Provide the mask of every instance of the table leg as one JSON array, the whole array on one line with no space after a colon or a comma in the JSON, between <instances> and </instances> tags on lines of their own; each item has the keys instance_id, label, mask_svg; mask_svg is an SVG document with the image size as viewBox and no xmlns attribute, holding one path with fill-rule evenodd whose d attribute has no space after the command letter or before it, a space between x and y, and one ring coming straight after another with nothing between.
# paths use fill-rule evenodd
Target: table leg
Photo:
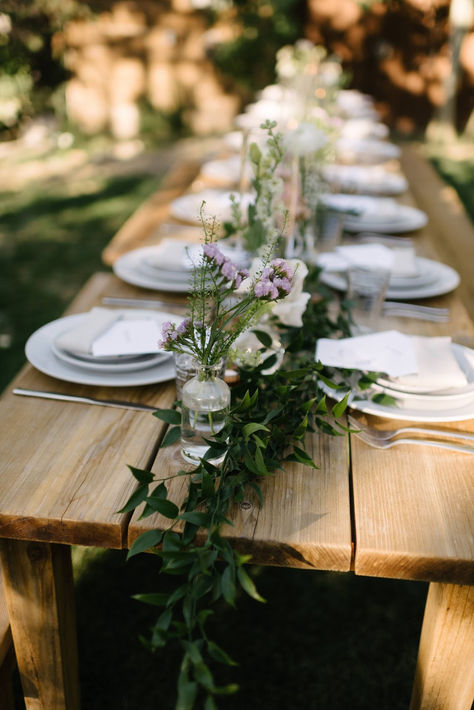
<instances>
[{"instance_id":1,"label":"table leg","mask_svg":"<svg viewBox=\"0 0 474 710\"><path fill-rule=\"evenodd\" d=\"M474 587L436 583L430 583L424 617L410 710L470 710L474 695Z\"/></svg>"},{"instance_id":2,"label":"table leg","mask_svg":"<svg viewBox=\"0 0 474 710\"><path fill-rule=\"evenodd\" d=\"M27 710L80 710L73 581L70 548L63 545L3 539L0 543L0 549L6 597L15 649Z\"/></svg>"}]
</instances>

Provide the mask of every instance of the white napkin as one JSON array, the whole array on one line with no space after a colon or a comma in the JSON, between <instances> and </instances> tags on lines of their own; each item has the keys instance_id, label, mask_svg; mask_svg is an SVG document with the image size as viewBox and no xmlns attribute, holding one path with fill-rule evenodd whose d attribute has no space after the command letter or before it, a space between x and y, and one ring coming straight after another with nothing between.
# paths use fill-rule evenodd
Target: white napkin
<instances>
[{"instance_id":1,"label":"white napkin","mask_svg":"<svg viewBox=\"0 0 474 710\"><path fill-rule=\"evenodd\" d=\"M132 311L120 310L114 310L97 307L87 313L77 326L61 334L55 341L56 346L69 353L79 356L112 356L135 354L145 354L151 352L158 352L158 342L160 334L158 319L151 316L149 312L137 310ZM176 320L176 315L168 318Z\"/></svg>"},{"instance_id":2,"label":"white napkin","mask_svg":"<svg viewBox=\"0 0 474 710\"><path fill-rule=\"evenodd\" d=\"M158 343L161 333L157 322L151 318L134 320L130 319L118 320L109 327L106 332L101 335L93 341L91 346L93 356L99 357L104 356L139 355L158 352Z\"/></svg>"},{"instance_id":3,"label":"white napkin","mask_svg":"<svg viewBox=\"0 0 474 710\"><path fill-rule=\"evenodd\" d=\"M397 385L401 389L405 386L426 392L434 392L451 388L462 387L468 384L466 376L460 367L452 351L450 337L438 337L410 336L415 349L417 364L417 374L405 376L397 376Z\"/></svg>"},{"instance_id":4,"label":"white napkin","mask_svg":"<svg viewBox=\"0 0 474 710\"><path fill-rule=\"evenodd\" d=\"M417 364L414 344L411 337L395 331L385 331L377 333L336 340L322 338L318 340L316 348L316 361L320 360L323 364L334 367L386 373L390 376L395 377L417 373Z\"/></svg>"},{"instance_id":5,"label":"white napkin","mask_svg":"<svg viewBox=\"0 0 474 710\"><path fill-rule=\"evenodd\" d=\"M194 246L192 243L171 238L165 238L158 244L154 250L149 252L147 256L147 263L156 268L162 270L181 272L186 272L191 270L192 266L192 262L188 254L188 250Z\"/></svg>"},{"instance_id":6,"label":"white napkin","mask_svg":"<svg viewBox=\"0 0 474 710\"><path fill-rule=\"evenodd\" d=\"M376 267L390 270L393 277L399 277L414 276L418 274L415 250L411 247L400 247L390 248L384 245L375 243L350 245L337 247L335 251L320 254L317 259L317 264L328 271L343 272L351 265Z\"/></svg>"}]
</instances>

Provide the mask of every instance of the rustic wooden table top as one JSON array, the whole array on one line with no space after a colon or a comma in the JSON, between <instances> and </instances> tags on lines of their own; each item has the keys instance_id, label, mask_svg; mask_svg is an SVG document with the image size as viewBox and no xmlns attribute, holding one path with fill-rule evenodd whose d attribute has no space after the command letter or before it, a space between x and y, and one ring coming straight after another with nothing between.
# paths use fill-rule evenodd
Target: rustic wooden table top
<instances>
[{"instance_id":1,"label":"rustic wooden table top","mask_svg":"<svg viewBox=\"0 0 474 710\"><path fill-rule=\"evenodd\" d=\"M261 509L252 497L232 511L233 527L226 532L239 548L251 553L258 563L345 571L353 569L357 574L461 583L474 581L472 502L474 459L463 454L413 446L377 452L358 440L314 435L311 441L314 459L322 468L313 472L296 463L264 481L265 506ZM164 523L157 515L140 521L138 512L132 517L117 513L135 487L126 464L152 469L164 475L183 466L177 446L157 452L165 424L147 413L16 397L9 387L0 403L0 462L0 536L18 539L81 544L118 548L129 546L141 532ZM159 224L170 221L166 204L197 174L196 165L179 166L170 184L143 205L110 244L105 256L111 263L123 251L155 241ZM141 387L103 388L70 384L48 377L27 364L11 385L108 398L133 400L168 408L175 398L174 382ZM431 335L450 334L472 344L474 328L457 292L428 302L451 307L452 321L443 325L395 320L387 321L387 327L400 325L405 331ZM93 276L67 313L83 312L100 302L103 296L144 296L176 299L174 294L158 294L124 284L111 274L100 273ZM418 254L437 256L429 225L415 235ZM179 503L183 495L182 480L172 484L169 497ZM474 431L474 420L446 426ZM391 429L393 422L378 422ZM412 193L404 201L414 204Z\"/></svg>"}]
</instances>

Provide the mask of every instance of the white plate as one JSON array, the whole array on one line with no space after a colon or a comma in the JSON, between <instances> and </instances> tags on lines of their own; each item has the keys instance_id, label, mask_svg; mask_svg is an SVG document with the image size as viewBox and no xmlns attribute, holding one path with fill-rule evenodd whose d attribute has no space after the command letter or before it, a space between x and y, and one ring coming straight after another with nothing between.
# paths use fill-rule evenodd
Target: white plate
<instances>
[{"instance_id":1,"label":"white plate","mask_svg":"<svg viewBox=\"0 0 474 710\"><path fill-rule=\"evenodd\" d=\"M394 144L380 140L362 139L354 139L340 138L336 144L336 153L341 159L352 163L371 164L375 164L399 158L401 151L399 147Z\"/></svg>"},{"instance_id":2,"label":"white plate","mask_svg":"<svg viewBox=\"0 0 474 710\"><path fill-rule=\"evenodd\" d=\"M234 194L236 201L239 201L239 192L214 189L209 188L198 193L191 193L183 195L172 201L170 205L170 214L177 219L195 224L201 224L200 212L203 201L206 203L203 208L203 214L205 218L209 218L216 217L219 222L231 219L231 205L230 196ZM248 194L244 194L242 201L243 206L242 211L245 216L248 205L253 198Z\"/></svg>"},{"instance_id":3,"label":"white plate","mask_svg":"<svg viewBox=\"0 0 474 710\"><path fill-rule=\"evenodd\" d=\"M416 208L400 204L394 198L366 195L338 193L329 193L321 195L321 200L330 207L346 212L344 216L344 228L348 231L360 232L365 231L388 233L402 233L418 229L427 224L427 215L422 211Z\"/></svg>"},{"instance_id":4,"label":"white plate","mask_svg":"<svg viewBox=\"0 0 474 710\"><path fill-rule=\"evenodd\" d=\"M170 356L170 354L161 352L135 357L122 361L119 359L103 361L99 358L87 358L77 357L61 349L53 342L51 342L51 350L58 359L75 367L80 369L100 372L108 372L115 373L140 370L157 365Z\"/></svg>"},{"instance_id":5,"label":"white plate","mask_svg":"<svg viewBox=\"0 0 474 710\"><path fill-rule=\"evenodd\" d=\"M37 369L47 375L70 382L89 385L123 387L144 385L166 381L175 378L174 362L172 358L168 358L151 367L141 370L135 370L131 372L103 372L87 371L58 359L55 355L51 345L62 332L78 325L85 314L77 314L58 319L45 325L31 335L26 344L25 351L28 361Z\"/></svg>"},{"instance_id":6,"label":"white plate","mask_svg":"<svg viewBox=\"0 0 474 710\"><path fill-rule=\"evenodd\" d=\"M156 251L156 247L150 246L136 249L126 253L117 260L113 266L114 273L121 279L127 283L147 289L183 293L188 291L188 282L181 278L175 278L172 273L166 275L166 278L161 278L154 273L146 271L144 267L146 260L150 253ZM189 282L191 282L191 274L189 274Z\"/></svg>"},{"instance_id":7,"label":"white plate","mask_svg":"<svg viewBox=\"0 0 474 710\"><path fill-rule=\"evenodd\" d=\"M467 400L454 398L447 401L439 409L433 406L432 400L419 397L414 400L406 399L399 402L398 406L390 406L382 405L366 399L359 399L364 395L358 394L356 398L352 393L349 397L349 406L353 409L366 413L390 419L424 422L450 422L467 420L474 418L474 396ZM345 392L337 392L324 383L320 383L321 389L329 396L339 401L344 397ZM453 349L461 356L463 351L469 351L469 349L459 345L453 345ZM459 364L468 361L460 357ZM467 377L470 374L465 370Z\"/></svg>"},{"instance_id":8,"label":"white plate","mask_svg":"<svg viewBox=\"0 0 474 710\"><path fill-rule=\"evenodd\" d=\"M344 223L344 229L351 232L373 231L390 234L401 234L406 232L415 231L424 227L428 221L427 215L423 211L416 208L404 205L400 205L399 213L396 219L393 219L388 216L377 221L373 218L369 220L363 218L363 214L359 217L352 215L346 216Z\"/></svg>"},{"instance_id":9,"label":"white plate","mask_svg":"<svg viewBox=\"0 0 474 710\"><path fill-rule=\"evenodd\" d=\"M205 179L224 185L229 186L237 185L240 179L241 173L241 160L240 156L233 156L230 158L210 161L202 165L201 170L201 176ZM251 167L246 163L244 169L245 180L249 180L252 175Z\"/></svg>"},{"instance_id":10,"label":"white plate","mask_svg":"<svg viewBox=\"0 0 474 710\"><path fill-rule=\"evenodd\" d=\"M354 192L369 195L397 195L402 193L407 190L408 185L407 180L401 175L389 172L377 166L342 165L332 164L323 168L323 176L326 181L338 189L352 193Z\"/></svg>"},{"instance_id":11,"label":"white plate","mask_svg":"<svg viewBox=\"0 0 474 710\"><path fill-rule=\"evenodd\" d=\"M419 285L408 286L401 286L389 285L386 295L387 299L398 300L409 299L414 300L442 295L455 289L460 284L460 277L458 273L448 265L433 260L417 257L417 263L420 263L423 270L428 269L433 274L433 278L430 282ZM343 291L347 291L347 280L344 274L330 272L322 272L320 280L327 285L337 290Z\"/></svg>"}]
</instances>

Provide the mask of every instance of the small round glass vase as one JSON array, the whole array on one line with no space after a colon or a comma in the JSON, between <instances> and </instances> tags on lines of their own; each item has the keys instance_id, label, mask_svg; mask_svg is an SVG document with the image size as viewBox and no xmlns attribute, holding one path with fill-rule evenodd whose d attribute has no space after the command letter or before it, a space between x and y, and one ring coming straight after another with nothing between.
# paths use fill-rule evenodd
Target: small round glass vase
<instances>
[{"instance_id":1,"label":"small round glass vase","mask_svg":"<svg viewBox=\"0 0 474 710\"><path fill-rule=\"evenodd\" d=\"M220 432L224 425L226 416L228 412L231 398L230 389L226 382L219 377L222 365L218 364L213 366L205 366L200 363L197 375L185 383L182 390L181 454L186 461L196 465L209 449L209 444L204 440L211 438ZM215 459L210 459L210 463L217 465L221 463L225 454Z\"/></svg>"}]
</instances>

